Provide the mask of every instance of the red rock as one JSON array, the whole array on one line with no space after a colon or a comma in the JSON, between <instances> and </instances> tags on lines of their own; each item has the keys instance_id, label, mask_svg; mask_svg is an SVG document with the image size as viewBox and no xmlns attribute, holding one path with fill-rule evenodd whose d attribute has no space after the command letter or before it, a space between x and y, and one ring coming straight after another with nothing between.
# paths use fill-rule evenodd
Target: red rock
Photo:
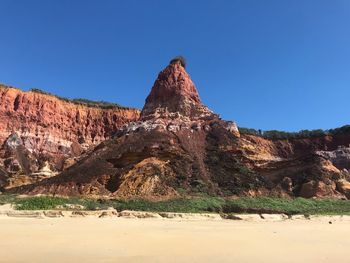
<instances>
[{"instance_id":1,"label":"red rock","mask_svg":"<svg viewBox=\"0 0 350 263\"><path fill-rule=\"evenodd\" d=\"M308 182L303 184L300 192L300 196L305 198L318 197L318 198L323 197L335 197L340 196L338 195L340 194L335 191L335 184L331 182L330 184L325 184L324 182L320 181L310 181Z\"/></svg>"},{"instance_id":2,"label":"red rock","mask_svg":"<svg viewBox=\"0 0 350 263\"><path fill-rule=\"evenodd\" d=\"M235 123L222 121L218 116L201 103L196 89L188 75L180 63L173 63L160 73L147 99L139 121L124 125L116 134L114 139L103 142L90 154L84 155L83 161L70 167L59 175L36 184L19 189L18 191L33 194L48 193L62 195L105 195L122 197L167 198L177 196L176 187L187 187L205 188L212 192L218 192L219 190L210 179L215 174L220 177L217 164L207 164L206 155L207 147L219 150L224 145L234 143L239 133ZM224 171L233 167L234 157L229 153L223 153L231 160L232 164L228 165L223 161ZM215 136L222 137L222 142L214 140L206 142L209 138ZM246 180L242 176L242 181Z\"/></svg>"},{"instance_id":3,"label":"red rock","mask_svg":"<svg viewBox=\"0 0 350 263\"><path fill-rule=\"evenodd\" d=\"M122 108L104 109L97 107L89 107L62 100L54 96L35 92L24 92L15 88L0 85L0 167L3 166L7 158L14 158L11 160L16 161L16 154L11 155L6 148L6 141L12 134L17 134L22 143L23 150L28 152L41 163L48 159L53 168L60 169L64 160L69 157L80 155L82 151L111 137L119 127L128 122L138 120L140 111L134 109ZM23 169L31 172L40 168L31 167ZM18 163L23 163L23 158Z\"/></svg>"},{"instance_id":4,"label":"red rock","mask_svg":"<svg viewBox=\"0 0 350 263\"><path fill-rule=\"evenodd\" d=\"M211 111L201 103L198 92L189 75L179 61L177 61L167 66L163 71L159 73L158 77L154 84L152 89L146 100L145 104L141 113L141 119L145 120L150 118L157 117L157 113L177 113L181 115L193 118L203 117L208 115L212 115Z\"/></svg>"},{"instance_id":5,"label":"red rock","mask_svg":"<svg viewBox=\"0 0 350 263\"><path fill-rule=\"evenodd\" d=\"M346 197L350 199L350 182L344 179L339 180L336 184L337 188L337 190L340 192L346 195Z\"/></svg>"},{"instance_id":6,"label":"red rock","mask_svg":"<svg viewBox=\"0 0 350 263\"><path fill-rule=\"evenodd\" d=\"M165 68L159 75L147 99L139 120L127 123L117 130L114 138L104 141L93 150L83 154L77 163L68 158L65 163L66 168L61 174L37 183L8 190L15 193L122 197L169 198L178 196L177 189L182 189L191 194L202 192L213 195L236 196L270 196L293 197L297 196L310 197L327 197L345 198L344 191L340 193L341 184L336 190L335 183L343 176L335 163L317 152L321 150L334 150L340 145L348 145L350 141L350 134L283 140L269 140L258 136L240 135L235 123L222 120L201 102L196 88L180 62L176 61Z\"/></svg>"}]
</instances>

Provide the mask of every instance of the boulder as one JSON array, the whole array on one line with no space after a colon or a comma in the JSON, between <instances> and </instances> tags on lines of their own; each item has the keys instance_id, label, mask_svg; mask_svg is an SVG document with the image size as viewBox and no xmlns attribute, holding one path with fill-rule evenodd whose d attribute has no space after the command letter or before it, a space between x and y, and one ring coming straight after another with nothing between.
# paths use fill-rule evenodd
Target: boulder
<instances>
[{"instance_id":1,"label":"boulder","mask_svg":"<svg viewBox=\"0 0 350 263\"><path fill-rule=\"evenodd\" d=\"M340 179L342 180L337 181L336 186L337 186L337 190L342 193L348 198L350 199L350 182L344 179Z\"/></svg>"},{"instance_id":2,"label":"boulder","mask_svg":"<svg viewBox=\"0 0 350 263\"><path fill-rule=\"evenodd\" d=\"M338 195L335 191L335 185L332 181L331 184L325 184L324 182L320 181L315 181L313 180L303 184L300 191L300 196L305 198L320 197L325 197L327 196L332 197Z\"/></svg>"}]
</instances>

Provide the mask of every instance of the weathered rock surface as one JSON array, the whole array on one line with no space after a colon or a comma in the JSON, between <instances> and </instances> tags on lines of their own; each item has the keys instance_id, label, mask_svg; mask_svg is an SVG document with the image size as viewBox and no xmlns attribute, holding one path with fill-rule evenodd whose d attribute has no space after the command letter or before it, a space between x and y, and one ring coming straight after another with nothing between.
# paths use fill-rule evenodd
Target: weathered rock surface
<instances>
[{"instance_id":1,"label":"weathered rock surface","mask_svg":"<svg viewBox=\"0 0 350 263\"><path fill-rule=\"evenodd\" d=\"M260 196L267 195L287 197L301 196L308 197L323 197L346 198L349 175L335 159L320 153L320 151L334 151L341 145L350 145L350 134L340 134L336 136L323 136L315 138L282 140L268 140L260 137L248 135L240 135L235 123L223 120L202 104L196 88L179 61L172 61L159 75L147 99L139 120L126 124L117 131L114 138L104 141L92 151L82 155L77 163L71 165L60 174L37 183L12 189L15 193L36 194L74 195L121 197L139 197L157 199L177 197L180 191L190 193L204 193L226 196Z\"/></svg>"},{"instance_id":2,"label":"weathered rock surface","mask_svg":"<svg viewBox=\"0 0 350 263\"><path fill-rule=\"evenodd\" d=\"M107 195L127 197L134 197L134 196L167 198L177 196L176 188L196 188L199 192L202 188L212 192L220 191L215 178L220 178L216 168L223 167L224 171L238 172L239 168L235 167L235 156L229 153L225 154L232 164L228 165L225 161L220 164L209 162L207 155L208 151L225 148L227 143L234 143L239 134L237 127L233 122L225 122L201 103L197 91L185 70L180 63L172 63L163 71L159 75L145 104L139 121L127 124L118 131L115 138L102 143L90 154L58 176L45 180L38 184L30 186L22 191L32 193L53 193L67 195ZM256 180L242 175L242 180Z\"/></svg>"},{"instance_id":3,"label":"weathered rock surface","mask_svg":"<svg viewBox=\"0 0 350 263\"><path fill-rule=\"evenodd\" d=\"M350 199L350 182L344 179L340 179L342 180L337 181L336 186L337 186L337 190L342 193L349 199Z\"/></svg>"},{"instance_id":4,"label":"weathered rock surface","mask_svg":"<svg viewBox=\"0 0 350 263\"><path fill-rule=\"evenodd\" d=\"M332 162L337 168L341 169L345 169L349 170L350 168L350 147L345 146L343 145L339 145L337 149L329 151L317 151L316 153L332 161Z\"/></svg>"},{"instance_id":5,"label":"weathered rock surface","mask_svg":"<svg viewBox=\"0 0 350 263\"><path fill-rule=\"evenodd\" d=\"M81 105L60 99L52 95L44 94L32 91L26 92L11 87L0 85L0 167L10 175L14 174L29 175L33 173L38 172L49 163L49 169L55 171L61 171L64 165L64 161L68 158L73 158L79 155L90 147L110 138L115 132L120 127L126 123L137 120L140 113L138 110L126 108L115 108L107 109L96 107L89 107L86 105Z\"/></svg>"},{"instance_id":6,"label":"weathered rock surface","mask_svg":"<svg viewBox=\"0 0 350 263\"><path fill-rule=\"evenodd\" d=\"M1 192L2 186L4 186L6 184L8 177L8 175L4 168L0 167L0 190Z\"/></svg>"},{"instance_id":7,"label":"weathered rock surface","mask_svg":"<svg viewBox=\"0 0 350 263\"><path fill-rule=\"evenodd\" d=\"M150 93L146 99L146 102L141 114L141 120L152 119L161 117L165 117L169 113L175 113L181 116L187 116L193 119L214 115L211 111L201 103L198 92L195 86L184 68L179 61L174 61L159 74Z\"/></svg>"}]
</instances>

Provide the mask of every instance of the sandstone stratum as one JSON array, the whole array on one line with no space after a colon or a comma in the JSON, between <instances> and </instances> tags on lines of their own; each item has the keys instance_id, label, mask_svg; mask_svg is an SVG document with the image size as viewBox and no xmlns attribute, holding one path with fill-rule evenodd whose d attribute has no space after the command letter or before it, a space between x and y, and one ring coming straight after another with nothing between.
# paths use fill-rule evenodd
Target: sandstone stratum
<instances>
[{"instance_id":1,"label":"sandstone stratum","mask_svg":"<svg viewBox=\"0 0 350 263\"><path fill-rule=\"evenodd\" d=\"M61 98L36 90L24 92L16 88L0 85L0 182L5 180L8 176L8 186L31 182L56 174L73 163L80 155L103 141L112 137L116 130L126 123L137 120L140 114L139 110L113 106L105 107Z\"/></svg>"},{"instance_id":2,"label":"sandstone stratum","mask_svg":"<svg viewBox=\"0 0 350 263\"><path fill-rule=\"evenodd\" d=\"M221 196L267 196L319 198L326 197L350 199L350 176L348 170L350 166L350 129L341 130L341 132L310 137L279 139L241 133L234 121L223 120L203 104L195 86L185 69L182 59L174 59L158 76L141 112L130 109L108 109L92 108L61 101L55 97L31 93L24 93L14 89L2 88L1 109L2 158L3 162L0 171L0 182L5 192L34 195L39 194L65 196L109 197L163 199L176 197L180 195L207 194ZM55 166L57 174L36 179L32 161L39 163L37 170L43 172ZM10 173L8 163L16 163L21 169ZM28 179L22 182L18 179L21 173L26 173ZM48 156L43 158L35 148L41 148ZM46 138L53 138L47 143Z\"/></svg>"}]
</instances>

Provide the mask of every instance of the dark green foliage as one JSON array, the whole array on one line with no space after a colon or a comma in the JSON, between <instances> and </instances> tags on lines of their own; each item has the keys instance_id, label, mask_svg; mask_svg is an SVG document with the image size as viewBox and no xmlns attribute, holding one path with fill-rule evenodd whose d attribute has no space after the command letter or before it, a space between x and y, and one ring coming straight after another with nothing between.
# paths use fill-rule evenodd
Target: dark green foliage
<instances>
[{"instance_id":1,"label":"dark green foliage","mask_svg":"<svg viewBox=\"0 0 350 263\"><path fill-rule=\"evenodd\" d=\"M329 135L335 135L347 133L350 133L350 125L346 125L339 128L338 128L327 130L318 129L314 130L302 130L298 132L289 132L274 130L265 131L248 128L239 127L239 132L242 134L258 136L268 139L276 140L281 139L296 139L311 138L315 138L324 136Z\"/></svg>"},{"instance_id":2,"label":"dark green foliage","mask_svg":"<svg viewBox=\"0 0 350 263\"><path fill-rule=\"evenodd\" d=\"M328 130L329 134L334 135L346 133L349 133L350 131L350 125L344 125L346 126L341 126L343 127Z\"/></svg>"},{"instance_id":3,"label":"dark green foliage","mask_svg":"<svg viewBox=\"0 0 350 263\"><path fill-rule=\"evenodd\" d=\"M68 204L73 204L82 205L87 210L91 210L104 209L108 207L108 200L83 199L77 198L68 198L54 197L43 196L39 197L35 197L17 198L13 197L9 203L14 203L17 210L52 210L57 209L57 206L61 206L64 207Z\"/></svg>"},{"instance_id":4,"label":"dark green foliage","mask_svg":"<svg viewBox=\"0 0 350 263\"><path fill-rule=\"evenodd\" d=\"M53 96L61 100L72 103L89 107L93 107L105 109L133 109L129 107L125 107L118 104L104 101L94 101L86 99L80 98L75 99L71 99L63 97L58 96L48 92L35 88L29 90L36 93L38 93Z\"/></svg>"},{"instance_id":5,"label":"dark green foliage","mask_svg":"<svg viewBox=\"0 0 350 263\"><path fill-rule=\"evenodd\" d=\"M126 210L134 210L156 212L189 212L193 213L208 212L239 213L272 213L299 214L320 215L325 214L350 215L350 200L324 199L305 199L303 198L289 199L270 197L261 197L255 198L245 197L234 199L227 199L208 196L180 198L162 201L152 201L140 199L123 200L119 199L110 200L106 199L93 199L71 198L49 197L31 197L21 198L11 195L0 195L0 204L11 203L15 205L16 209L23 210L42 210L57 209L58 204L63 207L67 204L79 204L84 206L86 210L94 210L105 209L108 207L113 207L119 211Z\"/></svg>"},{"instance_id":6,"label":"dark green foliage","mask_svg":"<svg viewBox=\"0 0 350 263\"><path fill-rule=\"evenodd\" d=\"M171 64L179 61L181 63L182 67L186 68L186 59L182 56L177 56L171 60L170 63Z\"/></svg>"},{"instance_id":7,"label":"dark green foliage","mask_svg":"<svg viewBox=\"0 0 350 263\"><path fill-rule=\"evenodd\" d=\"M238 127L240 133L242 134L253 135L257 136L261 136L261 135L258 130L251 128Z\"/></svg>"},{"instance_id":8,"label":"dark green foliage","mask_svg":"<svg viewBox=\"0 0 350 263\"><path fill-rule=\"evenodd\" d=\"M268 131L264 131L262 135L264 138L271 139L289 139L308 138L312 138L324 136L328 133L327 132L320 129L316 129L318 130L302 130L298 132L286 132L274 130Z\"/></svg>"},{"instance_id":9,"label":"dark green foliage","mask_svg":"<svg viewBox=\"0 0 350 263\"><path fill-rule=\"evenodd\" d=\"M21 210L46 210L53 209L57 206L59 205L63 205L67 203L67 200L63 198L51 197L33 197L29 198L22 198L18 199L15 201L15 205L16 209Z\"/></svg>"},{"instance_id":10,"label":"dark green foliage","mask_svg":"<svg viewBox=\"0 0 350 263\"><path fill-rule=\"evenodd\" d=\"M37 88L32 88L30 91L37 93L48 95L53 96L57 96L53 94L42 90Z\"/></svg>"},{"instance_id":11,"label":"dark green foliage","mask_svg":"<svg viewBox=\"0 0 350 263\"><path fill-rule=\"evenodd\" d=\"M207 186L205 182L199 179L195 179L197 180L194 180L190 183L192 188L194 192L200 193L204 193L208 192L208 190Z\"/></svg>"},{"instance_id":12,"label":"dark green foliage","mask_svg":"<svg viewBox=\"0 0 350 263\"><path fill-rule=\"evenodd\" d=\"M90 107L95 107L107 109L118 108L126 108L118 104L114 103L112 103L104 101L94 101L86 99L79 98L77 99L73 99L70 101L76 104L79 104L84 105Z\"/></svg>"},{"instance_id":13,"label":"dark green foliage","mask_svg":"<svg viewBox=\"0 0 350 263\"><path fill-rule=\"evenodd\" d=\"M265 197L260 197L258 198L240 198L232 200L227 200L223 208L223 212L228 213L274 213L297 214L345 214L350 215L350 201L346 200L326 199L306 199L302 198L290 199L279 198Z\"/></svg>"}]
</instances>

